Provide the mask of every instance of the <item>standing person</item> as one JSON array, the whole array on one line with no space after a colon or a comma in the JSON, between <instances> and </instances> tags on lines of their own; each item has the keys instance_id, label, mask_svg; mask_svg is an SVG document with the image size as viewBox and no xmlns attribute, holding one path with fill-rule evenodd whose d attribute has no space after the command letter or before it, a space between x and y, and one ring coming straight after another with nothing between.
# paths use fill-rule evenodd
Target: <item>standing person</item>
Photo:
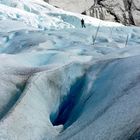
<instances>
[{"instance_id":1,"label":"standing person","mask_svg":"<svg viewBox=\"0 0 140 140\"><path fill-rule=\"evenodd\" d=\"M83 17L81 20L81 24L82 28L86 28L85 23Z\"/></svg>"}]
</instances>

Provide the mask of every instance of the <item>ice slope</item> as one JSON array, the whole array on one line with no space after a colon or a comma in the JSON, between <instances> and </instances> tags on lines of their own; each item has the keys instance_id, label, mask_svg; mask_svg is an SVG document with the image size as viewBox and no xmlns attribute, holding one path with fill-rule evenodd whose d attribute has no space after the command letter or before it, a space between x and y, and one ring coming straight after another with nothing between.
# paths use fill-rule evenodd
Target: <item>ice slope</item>
<instances>
[{"instance_id":1,"label":"ice slope","mask_svg":"<svg viewBox=\"0 0 140 140\"><path fill-rule=\"evenodd\" d=\"M72 113L65 126L69 126L65 131L61 133L58 139L72 139L76 140L83 139L94 140L92 139L99 140L105 140L103 139L111 140L118 139L116 140L125 139L129 139L132 134L132 130L134 133L138 127L139 128L140 123L139 114L140 110L139 106L140 104L139 95L140 97L139 88L139 76L140 72L139 67L139 61L140 57L136 55L136 57L106 61L95 65L90 68L87 77L87 81L84 88L82 93L83 97L81 97L79 101L74 108ZM85 94L86 91L86 96Z\"/></svg>"},{"instance_id":2,"label":"ice slope","mask_svg":"<svg viewBox=\"0 0 140 140\"><path fill-rule=\"evenodd\" d=\"M75 140L120 140L135 139L139 137L140 117L140 94L139 90L140 64L140 28L136 27L126 27L116 23L106 22L96 19L64 11L53 7L41 1L35 0L24 1L0 0L0 7L0 88L0 140L66 140L70 139ZM80 22L81 17L85 19L87 29L81 29ZM93 40L97 33L95 43ZM100 27L98 34L97 31L98 27Z\"/></svg>"}]
</instances>

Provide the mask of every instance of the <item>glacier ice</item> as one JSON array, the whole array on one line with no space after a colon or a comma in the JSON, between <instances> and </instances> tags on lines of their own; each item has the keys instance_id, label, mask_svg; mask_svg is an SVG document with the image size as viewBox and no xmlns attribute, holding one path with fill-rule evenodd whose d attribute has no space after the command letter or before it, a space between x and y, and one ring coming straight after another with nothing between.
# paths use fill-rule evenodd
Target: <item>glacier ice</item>
<instances>
[{"instance_id":1,"label":"glacier ice","mask_svg":"<svg viewBox=\"0 0 140 140\"><path fill-rule=\"evenodd\" d=\"M82 15L64 11L56 8L40 0L0 0L0 7L0 88L0 140L66 140L70 139L75 140L126 140L130 138L136 139L139 135L140 119L140 97L139 86L140 70L140 27L127 27L117 23L101 21L97 19ZM80 19L84 17L87 28L83 29L80 26ZM93 39L100 23L100 28L93 46ZM125 41L128 36L128 42Z\"/></svg>"}]
</instances>

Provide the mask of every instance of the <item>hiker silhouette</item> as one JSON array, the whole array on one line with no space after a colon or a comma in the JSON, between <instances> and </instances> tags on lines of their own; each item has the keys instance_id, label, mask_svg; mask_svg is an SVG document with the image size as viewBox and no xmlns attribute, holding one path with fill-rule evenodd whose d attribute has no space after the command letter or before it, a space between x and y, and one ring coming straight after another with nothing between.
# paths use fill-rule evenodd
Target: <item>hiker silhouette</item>
<instances>
[{"instance_id":1,"label":"hiker silhouette","mask_svg":"<svg viewBox=\"0 0 140 140\"><path fill-rule=\"evenodd\" d=\"M86 28L84 20L85 19L81 19L81 24L82 28Z\"/></svg>"}]
</instances>

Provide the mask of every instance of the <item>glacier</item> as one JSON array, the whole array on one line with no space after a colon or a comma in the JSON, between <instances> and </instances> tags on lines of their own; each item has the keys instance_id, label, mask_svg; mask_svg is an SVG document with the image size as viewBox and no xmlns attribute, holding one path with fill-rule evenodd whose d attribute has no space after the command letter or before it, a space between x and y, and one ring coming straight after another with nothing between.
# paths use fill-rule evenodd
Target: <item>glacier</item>
<instances>
[{"instance_id":1,"label":"glacier","mask_svg":"<svg viewBox=\"0 0 140 140\"><path fill-rule=\"evenodd\" d=\"M52 6L40 0L0 0L0 87L0 140L90 140L134 140L140 138L140 61L140 28L132 26L127 27L117 23L102 21L98 19L74 13L68 12ZM80 21L83 17L87 28L81 28Z\"/></svg>"}]
</instances>

